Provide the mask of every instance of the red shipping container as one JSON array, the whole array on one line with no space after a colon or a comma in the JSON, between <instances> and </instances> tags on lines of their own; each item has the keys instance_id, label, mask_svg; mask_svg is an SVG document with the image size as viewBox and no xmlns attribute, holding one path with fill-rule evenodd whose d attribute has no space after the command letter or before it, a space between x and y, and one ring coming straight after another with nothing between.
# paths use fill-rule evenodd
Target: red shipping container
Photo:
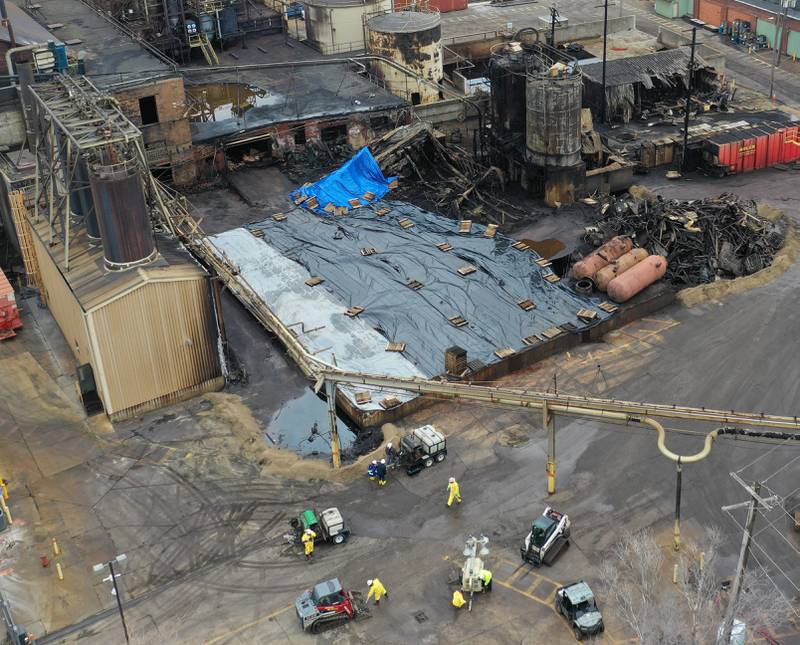
<instances>
[{"instance_id":1,"label":"red shipping container","mask_svg":"<svg viewBox=\"0 0 800 645\"><path fill-rule=\"evenodd\" d=\"M771 167L778 163L781 163L783 141L785 134L784 128L780 127L776 127L769 137L768 159L767 164L770 168Z\"/></svg>"},{"instance_id":2,"label":"red shipping container","mask_svg":"<svg viewBox=\"0 0 800 645\"><path fill-rule=\"evenodd\" d=\"M800 156L800 138L797 125L791 125L784 128L783 147L781 161L783 163L789 163L797 160Z\"/></svg>"},{"instance_id":3,"label":"red shipping container","mask_svg":"<svg viewBox=\"0 0 800 645\"><path fill-rule=\"evenodd\" d=\"M767 165L768 152L769 138L767 133L762 128L755 140L754 169L764 169Z\"/></svg>"},{"instance_id":4,"label":"red shipping container","mask_svg":"<svg viewBox=\"0 0 800 645\"><path fill-rule=\"evenodd\" d=\"M431 9L437 9L442 13L466 9L468 5L468 0L429 0L428 5L427 6ZM411 0L395 0L394 6L396 10L406 9L411 4Z\"/></svg>"},{"instance_id":5,"label":"red shipping container","mask_svg":"<svg viewBox=\"0 0 800 645\"><path fill-rule=\"evenodd\" d=\"M20 319L13 289L2 270L0 270L0 340L10 338L16 335L15 330L22 327L22 323Z\"/></svg>"}]
</instances>

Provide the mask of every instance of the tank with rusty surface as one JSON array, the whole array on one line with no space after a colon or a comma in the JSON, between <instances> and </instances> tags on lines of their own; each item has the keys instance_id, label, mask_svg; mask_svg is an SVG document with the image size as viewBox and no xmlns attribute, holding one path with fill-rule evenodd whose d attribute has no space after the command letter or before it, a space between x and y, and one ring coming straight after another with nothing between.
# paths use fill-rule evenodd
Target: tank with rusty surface
<instances>
[{"instance_id":1,"label":"tank with rusty surface","mask_svg":"<svg viewBox=\"0 0 800 645\"><path fill-rule=\"evenodd\" d=\"M550 69L555 69L555 73L539 71L529 71L527 80L526 95L527 116L526 121L526 135L527 155L530 162L539 167L571 167L581 163L581 129L582 77L578 66L570 67L556 63Z\"/></svg>"},{"instance_id":2,"label":"tank with rusty surface","mask_svg":"<svg viewBox=\"0 0 800 645\"><path fill-rule=\"evenodd\" d=\"M367 22L367 53L388 58L409 71L410 75L392 64L376 61L373 65L373 73L384 81L388 90L415 105L433 102L440 99L440 91L437 85L443 80L443 53L441 39L441 18L439 13L434 11L397 11L372 17ZM429 83L417 82L416 77L424 79Z\"/></svg>"},{"instance_id":3,"label":"tank with rusty surface","mask_svg":"<svg viewBox=\"0 0 800 645\"><path fill-rule=\"evenodd\" d=\"M646 258L650 255L645 249L639 248L635 248L626 253L612 263L601 269L595 275L594 282L598 290L602 291L606 291L609 282Z\"/></svg>"},{"instance_id":4,"label":"tank with rusty surface","mask_svg":"<svg viewBox=\"0 0 800 645\"><path fill-rule=\"evenodd\" d=\"M572 276L576 279L587 278L594 279L597 272L633 249L633 243L630 237L624 236L616 236L582 259L574 264L572 268Z\"/></svg>"},{"instance_id":5,"label":"tank with rusty surface","mask_svg":"<svg viewBox=\"0 0 800 645\"><path fill-rule=\"evenodd\" d=\"M664 276L667 269L667 260L663 256L651 255L640 262L621 275L615 278L608 284L607 291L609 298L615 302L620 303L625 302Z\"/></svg>"},{"instance_id":6,"label":"tank with rusty surface","mask_svg":"<svg viewBox=\"0 0 800 645\"><path fill-rule=\"evenodd\" d=\"M115 164L93 164L90 168L90 183L102 240L106 268L113 271L124 270L145 264L156 258L157 254L139 168L134 159Z\"/></svg>"}]
</instances>

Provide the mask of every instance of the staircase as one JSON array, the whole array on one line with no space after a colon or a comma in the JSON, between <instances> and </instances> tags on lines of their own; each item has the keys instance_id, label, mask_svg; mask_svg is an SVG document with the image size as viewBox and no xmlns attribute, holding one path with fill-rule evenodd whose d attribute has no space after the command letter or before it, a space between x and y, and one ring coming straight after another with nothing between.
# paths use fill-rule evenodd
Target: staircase
<instances>
[{"instance_id":1,"label":"staircase","mask_svg":"<svg viewBox=\"0 0 800 645\"><path fill-rule=\"evenodd\" d=\"M189 48L199 48L203 54L206 61L209 66L219 65L219 59L210 41L205 33L201 32L202 33L190 34L188 38Z\"/></svg>"}]
</instances>

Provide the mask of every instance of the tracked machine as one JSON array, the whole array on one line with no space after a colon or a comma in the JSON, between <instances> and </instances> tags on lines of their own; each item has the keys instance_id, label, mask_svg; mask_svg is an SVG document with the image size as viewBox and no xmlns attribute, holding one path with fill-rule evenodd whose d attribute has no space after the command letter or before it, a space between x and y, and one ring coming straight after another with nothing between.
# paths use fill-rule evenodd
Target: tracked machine
<instances>
[{"instance_id":1,"label":"tracked machine","mask_svg":"<svg viewBox=\"0 0 800 645\"><path fill-rule=\"evenodd\" d=\"M521 547L521 555L523 562L527 562L537 567L543 564L549 566L553 563L560 552L569 545L570 527L570 520L566 514L558 512L547 506L542 515L534 520L530 531L525 538Z\"/></svg>"},{"instance_id":2,"label":"tracked machine","mask_svg":"<svg viewBox=\"0 0 800 645\"><path fill-rule=\"evenodd\" d=\"M316 634L335 628L352 620L360 620L370 617L369 610L360 592L344 591L339 579L335 578L318 584L312 589L305 592L296 599L296 612L302 628L306 632Z\"/></svg>"}]
</instances>

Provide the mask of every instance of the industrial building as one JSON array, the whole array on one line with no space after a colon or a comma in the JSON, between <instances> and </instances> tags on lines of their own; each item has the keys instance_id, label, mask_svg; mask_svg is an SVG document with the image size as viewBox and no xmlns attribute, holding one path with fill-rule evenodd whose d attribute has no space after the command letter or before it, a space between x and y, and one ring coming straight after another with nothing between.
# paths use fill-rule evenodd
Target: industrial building
<instances>
[{"instance_id":1,"label":"industrial building","mask_svg":"<svg viewBox=\"0 0 800 645\"><path fill-rule=\"evenodd\" d=\"M713 29L717 29L728 36L736 44L740 44L758 49L762 45L774 49L777 41L780 52L791 57L800 56L800 8L788 8L785 25L781 30L780 39L775 39L779 24L783 19L784 9L780 0L694 0L694 10L693 15Z\"/></svg>"},{"instance_id":2,"label":"industrial building","mask_svg":"<svg viewBox=\"0 0 800 645\"><path fill-rule=\"evenodd\" d=\"M7 195L13 209L27 270L59 326L78 363L77 379L87 413L102 410L113 419L125 418L210 389L219 389L223 384L219 323L210 278L173 236L154 233L150 218L158 218L158 204L168 197L148 172L142 134L116 104L84 78L60 76L26 87L30 99L27 106L36 128L36 181Z\"/></svg>"}]
</instances>

